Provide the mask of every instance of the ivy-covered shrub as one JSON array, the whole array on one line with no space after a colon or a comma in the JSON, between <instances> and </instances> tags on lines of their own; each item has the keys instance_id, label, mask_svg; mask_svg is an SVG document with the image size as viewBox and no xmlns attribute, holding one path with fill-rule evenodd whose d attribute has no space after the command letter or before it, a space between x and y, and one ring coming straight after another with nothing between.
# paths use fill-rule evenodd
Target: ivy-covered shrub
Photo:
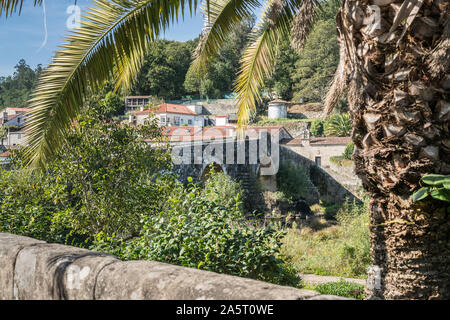
<instances>
[{"instance_id":1,"label":"ivy-covered shrub","mask_svg":"<svg viewBox=\"0 0 450 320\"><path fill-rule=\"evenodd\" d=\"M108 251L124 259L146 259L170 263L178 265L262 280L285 285L298 286L300 280L296 270L288 263L284 261L280 250L285 233L269 227L262 228L250 225L243 217L238 196L232 209L216 201L209 201L202 195L219 196L212 181L204 191L193 185L176 197L169 199L170 208L158 215L149 215L143 214L141 218L144 224L144 232L141 237L127 241L119 241L113 238L98 237L94 249Z\"/></svg>"}]
</instances>

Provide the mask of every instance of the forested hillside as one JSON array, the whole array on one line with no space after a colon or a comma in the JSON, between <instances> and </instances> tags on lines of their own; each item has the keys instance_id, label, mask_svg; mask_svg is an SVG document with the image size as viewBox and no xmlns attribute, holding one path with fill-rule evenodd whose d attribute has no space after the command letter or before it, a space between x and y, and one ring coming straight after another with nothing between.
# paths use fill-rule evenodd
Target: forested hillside
<instances>
[{"instance_id":1,"label":"forested hillside","mask_svg":"<svg viewBox=\"0 0 450 320\"><path fill-rule=\"evenodd\" d=\"M42 70L41 65L38 65L34 71L29 65L27 65L25 60L21 59L15 67L15 71L13 75L5 77L0 77L0 110L10 106L13 107L26 107L26 102L29 98L31 93Z\"/></svg>"}]
</instances>

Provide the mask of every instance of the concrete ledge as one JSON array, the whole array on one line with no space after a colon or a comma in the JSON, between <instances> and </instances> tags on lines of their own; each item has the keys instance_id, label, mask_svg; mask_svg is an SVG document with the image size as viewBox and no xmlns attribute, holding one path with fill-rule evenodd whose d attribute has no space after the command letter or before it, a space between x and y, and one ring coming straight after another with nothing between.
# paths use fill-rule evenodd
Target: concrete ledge
<instances>
[{"instance_id":1,"label":"concrete ledge","mask_svg":"<svg viewBox=\"0 0 450 320\"><path fill-rule=\"evenodd\" d=\"M188 268L152 261L121 261L111 255L58 244L48 244L42 241L15 235L0 233L0 300L18 299L35 300L47 299L54 300L90 300L94 299L117 300L145 299L158 300L199 300L212 299L217 300L313 300L346 299L341 297L325 296L313 291L280 286L254 280Z\"/></svg>"}]
</instances>

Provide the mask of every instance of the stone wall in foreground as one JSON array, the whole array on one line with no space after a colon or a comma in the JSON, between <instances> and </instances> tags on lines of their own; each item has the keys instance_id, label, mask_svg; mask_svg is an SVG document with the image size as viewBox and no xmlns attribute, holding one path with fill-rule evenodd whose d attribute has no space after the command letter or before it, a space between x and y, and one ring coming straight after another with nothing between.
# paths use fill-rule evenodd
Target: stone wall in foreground
<instances>
[{"instance_id":1,"label":"stone wall in foreground","mask_svg":"<svg viewBox=\"0 0 450 320\"><path fill-rule=\"evenodd\" d=\"M28 300L45 299L49 300L76 299L119 299L123 300L140 299L195 300L199 299L242 300L248 299L259 300L293 300L346 299L338 297L321 295L313 291L285 287L248 279L150 261L132 261L124 262L111 255L58 244L50 244L30 238L0 232L0 300Z\"/></svg>"}]
</instances>

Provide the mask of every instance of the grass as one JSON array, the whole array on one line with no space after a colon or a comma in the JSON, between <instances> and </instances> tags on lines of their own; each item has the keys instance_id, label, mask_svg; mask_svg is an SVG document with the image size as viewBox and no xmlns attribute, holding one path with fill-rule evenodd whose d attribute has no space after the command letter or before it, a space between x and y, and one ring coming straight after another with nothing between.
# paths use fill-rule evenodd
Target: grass
<instances>
[{"instance_id":1,"label":"grass","mask_svg":"<svg viewBox=\"0 0 450 320\"><path fill-rule=\"evenodd\" d=\"M317 285L304 285L302 288L304 289L313 290L318 292L322 294L339 296L363 300L364 296L364 286L356 283L345 281L342 279L337 282L330 282Z\"/></svg>"},{"instance_id":2,"label":"grass","mask_svg":"<svg viewBox=\"0 0 450 320\"><path fill-rule=\"evenodd\" d=\"M268 119L267 116L260 116L251 124L256 126L275 125L285 125L289 123L310 122L314 121L316 119L312 118L301 119L291 118L290 118Z\"/></svg>"},{"instance_id":3,"label":"grass","mask_svg":"<svg viewBox=\"0 0 450 320\"><path fill-rule=\"evenodd\" d=\"M337 224L333 225L322 218L312 222L309 226L300 230L296 229L288 229L286 237L284 238L283 253L290 257L293 264L301 273L307 273L321 275L326 275L364 279L366 276L366 270L370 263L369 248L368 210L366 206L359 207L353 204L345 204L338 212L336 216Z\"/></svg>"},{"instance_id":4,"label":"grass","mask_svg":"<svg viewBox=\"0 0 450 320\"><path fill-rule=\"evenodd\" d=\"M355 163L351 160L347 159L346 160L344 156L333 156L328 160L333 163L339 166L347 167L355 165L353 164Z\"/></svg>"}]
</instances>

